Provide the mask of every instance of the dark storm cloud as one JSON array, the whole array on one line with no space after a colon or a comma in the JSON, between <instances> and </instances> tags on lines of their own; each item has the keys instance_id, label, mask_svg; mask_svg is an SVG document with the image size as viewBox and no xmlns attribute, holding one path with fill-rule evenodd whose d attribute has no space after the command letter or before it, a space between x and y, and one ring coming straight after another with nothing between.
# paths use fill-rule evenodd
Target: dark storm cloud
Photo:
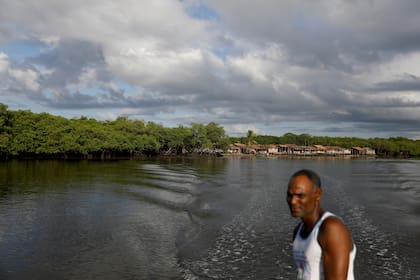
<instances>
[{"instance_id":1,"label":"dark storm cloud","mask_svg":"<svg viewBox=\"0 0 420 280\"><path fill-rule=\"evenodd\" d=\"M101 69L105 68L104 56L100 47L92 43L86 41L72 40L62 40L53 50L43 53L37 57L29 60L29 62L40 65L53 71L52 75L44 75L42 83L44 87L53 88L62 88L71 83L77 83L80 76L83 71L88 68L92 68Z\"/></svg>"},{"instance_id":2,"label":"dark storm cloud","mask_svg":"<svg viewBox=\"0 0 420 280\"><path fill-rule=\"evenodd\" d=\"M44 96L44 102L50 106L50 107L62 109L79 109L94 108L99 106L98 97L96 96L92 96L78 92L72 93L64 92L59 94L54 97L49 96L49 97Z\"/></svg>"},{"instance_id":3,"label":"dark storm cloud","mask_svg":"<svg viewBox=\"0 0 420 280\"><path fill-rule=\"evenodd\" d=\"M99 109L132 108L136 108L143 111L153 112L166 111L171 107L185 104L186 100L179 97L160 96L156 97L151 95L145 94L144 95L131 97L126 95L123 91L116 91L110 90L107 92L99 91L94 94L88 94L77 91L73 93L69 92L61 92L60 94L52 95L44 95L39 99L50 107L62 109Z\"/></svg>"},{"instance_id":4,"label":"dark storm cloud","mask_svg":"<svg viewBox=\"0 0 420 280\"><path fill-rule=\"evenodd\" d=\"M413 130L413 126L420 126L420 121L406 121L398 122L394 121L384 122L370 122L365 120L362 122L344 123L340 123L340 125L333 125L319 131L322 136L322 134L333 135L338 135L342 134L347 135L349 130L357 131L359 133L372 138L377 137L392 137L404 135L405 137L412 138L418 138L418 131ZM391 129L389 128L394 127Z\"/></svg>"},{"instance_id":5,"label":"dark storm cloud","mask_svg":"<svg viewBox=\"0 0 420 280\"><path fill-rule=\"evenodd\" d=\"M406 74L403 78L396 80L387 81L374 84L374 85L370 90L374 92L383 92L408 91L415 91L419 93L417 93L420 97L420 77L413 75Z\"/></svg>"},{"instance_id":6,"label":"dark storm cloud","mask_svg":"<svg viewBox=\"0 0 420 280\"><path fill-rule=\"evenodd\" d=\"M319 1L315 2L301 1L267 1L263 6L260 2L245 1L239 6L234 3L220 0L215 2L218 11L223 14L229 30L233 33L247 40L258 43L274 42L283 46L288 51L290 62L312 68L329 67L349 71L352 67L343 56L347 56L360 62L369 63L381 61L385 56L398 54L402 52L417 51L420 47L420 38L419 33L420 19L418 15L420 8L420 2L415 0L401 2L391 1L357 1Z\"/></svg>"}]
</instances>

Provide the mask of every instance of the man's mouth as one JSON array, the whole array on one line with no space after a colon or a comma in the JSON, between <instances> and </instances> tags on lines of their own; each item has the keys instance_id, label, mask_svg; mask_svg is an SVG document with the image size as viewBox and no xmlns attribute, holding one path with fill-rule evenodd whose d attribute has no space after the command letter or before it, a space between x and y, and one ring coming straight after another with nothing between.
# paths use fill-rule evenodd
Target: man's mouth
<instances>
[{"instance_id":1,"label":"man's mouth","mask_svg":"<svg viewBox=\"0 0 420 280\"><path fill-rule=\"evenodd\" d=\"M294 212L298 212L301 210L298 208L291 208L291 210L290 208L291 212L296 213Z\"/></svg>"}]
</instances>

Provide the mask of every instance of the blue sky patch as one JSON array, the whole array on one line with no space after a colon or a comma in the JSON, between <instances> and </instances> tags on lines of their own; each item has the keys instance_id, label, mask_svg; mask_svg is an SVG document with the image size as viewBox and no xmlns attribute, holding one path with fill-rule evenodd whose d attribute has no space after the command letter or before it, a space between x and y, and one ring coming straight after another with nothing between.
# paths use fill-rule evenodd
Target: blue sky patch
<instances>
[{"instance_id":1,"label":"blue sky patch","mask_svg":"<svg viewBox=\"0 0 420 280\"><path fill-rule=\"evenodd\" d=\"M217 56L223 60L226 60L227 56L231 53L231 48L216 48L211 51Z\"/></svg>"},{"instance_id":2,"label":"blue sky patch","mask_svg":"<svg viewBox=\"0 0 420 280\"><path fill-rule=\"evenodd\" d=\"M205 5L201 3L200 4L194 5L187 8L187 13L193 18L201 20L217 20L221 17L217 14L217 12Z\"/></svg>"},{"instance_id":3,"label":"blue sky patch","mask_svg":"<svg viewBox=\"0 0 420 280\"><path fill-rule=\"evenodd\" d=\"M48 47L44 44L38 41L31 41L27 40L29 41L12 41L8 43L5 47L0 47L0 52L4 52L8 55L10 59L16 62L22 62L28 57L34 57L38 55L47 49Z\"/></svg>"},{"instance_id":4,"label":"blue sky patch","mask_svg":"<svg viewBox=\"0 0 420 280\"><path fill-rule=\"evenodd\" d=\"M128 94L128 95L137 93L138 92L138 88L137 87L127 83L123 81L117 81L116 84L118 88L124 91L124 93Z\"/></svg>"}]
</instances>

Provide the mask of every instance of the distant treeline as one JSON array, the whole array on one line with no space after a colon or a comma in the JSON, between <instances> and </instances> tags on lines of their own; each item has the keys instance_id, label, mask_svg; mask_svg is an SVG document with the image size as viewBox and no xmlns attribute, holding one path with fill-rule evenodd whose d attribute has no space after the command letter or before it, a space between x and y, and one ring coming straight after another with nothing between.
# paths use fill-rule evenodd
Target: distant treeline
<instances>
[{"instance_id":1,"label":"distant treeline","mask_svg":"<svg viewBox=\"0 0 420 280\"><path fill-rule=\"evenodd\" d=\"M298 135L291 133L287 133L282 136L255 135L252 131L248 131L247 137L230 138L230 142L234 143L255 144L269 145L270 144L294 144L304 146L314 145L337 146L345 148L360 147L367 147L375 149L377 155L385 157L420 157L420 140L414 140L402 137L394 137L385 139L383 138L370 138L368 139L352 137L338 137L314 136L307 134L302 134Z\"/></svg>"},{"instance_id":2,"label":"distant treeline","mask_svg":"<svg viewBox=\"0 0 420 280\"><path fill-rule=\"evenodd\" d=\"M144 122L140 120L132 120L125 117L120 117L113 121L99 121L91 118L83 117L70 119L45 113L38 114L27 110L9 111L7 105L0 103L0 158L23 157L88 158L107 158L162 155L176 155L188 153L213 153L219 150L227 150L232 143L256 144L283 144L339 146L349 148L357 146L374 148L378 155L389 156L420 156L420 140L413 140L401 137L385 139L381 138L366 139L350 137L324 137L305 134L296 135L292 133L287 133L282 136L272 136L256 135L250 130L245 137L228 137L223 127L213 122L206 124L193 123L189 126L180 126L173 128L168 128L153 122Z\"/></svg>"}]
</instances>

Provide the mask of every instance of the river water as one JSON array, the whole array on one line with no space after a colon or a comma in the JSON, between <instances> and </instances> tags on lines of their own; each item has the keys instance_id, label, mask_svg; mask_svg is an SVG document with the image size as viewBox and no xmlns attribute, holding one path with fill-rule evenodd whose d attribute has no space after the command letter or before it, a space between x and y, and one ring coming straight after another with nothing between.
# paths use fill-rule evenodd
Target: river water
<instances>
[{"instance_id":1,"label":"river water","mask_svg":"<svg viewBox=\"0 0 420 280\"><path fill-rule=\"evenodd\" d=\"M286 189L289 176L298 169L309 168L318 172L323 182L323 207L341 216L350 229L358 249L355 266L356 279L420 279L420 161L411 160L345 159L268 159L203 158L199 159L164 159L148 161L131 160L119 161L0 161L0 279L247 279L296 279L291 254L291 232L298 221L290 217L286 203Z\"/></svg>"}]
</instances>

